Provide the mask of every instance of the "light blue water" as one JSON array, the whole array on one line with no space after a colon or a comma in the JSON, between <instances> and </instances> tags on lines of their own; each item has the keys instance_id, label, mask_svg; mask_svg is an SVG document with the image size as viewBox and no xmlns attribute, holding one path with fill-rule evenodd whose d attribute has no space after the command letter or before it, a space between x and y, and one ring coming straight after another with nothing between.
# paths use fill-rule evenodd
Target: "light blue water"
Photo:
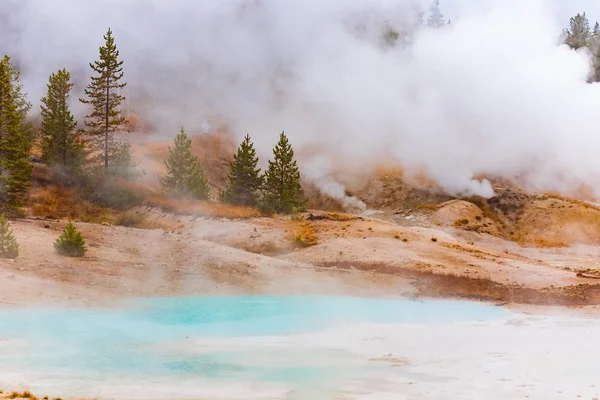
<instances>
[{"instance_id":1,"label":"light blue water","mask_svg":"<svg viewBox=\"0 0 600 400\"><path fill-rule=\"evenodd\" d=\"M270 362L248 362L266 354L258 348L246 353L238 347L216 351L194 351L194 341L203 338L208 340L271 337L301 333L348 325L358 322L383 323L445 322L486 320L505 317L508 312L499 307L460 301L427 301L391 300L339 297L248 296L244 297L154 298L124 302L114 311L90 309L56 308L8 309L0 310L0 339L21 339L24 346L0 352L0 367L9 365L16 370L23 368L50 371L56 375L67 374L72 377L111 376L143 378L178 376L196 376L208 379L252 379L261 381L300 382L308 383L332 376L342 360L349 359L349 355L332 353L318 355L319 361L294 364L293 359L302 355L302 350L296 355L293 348L276 351L269 356Z\"/></svg>"}]
</instances>

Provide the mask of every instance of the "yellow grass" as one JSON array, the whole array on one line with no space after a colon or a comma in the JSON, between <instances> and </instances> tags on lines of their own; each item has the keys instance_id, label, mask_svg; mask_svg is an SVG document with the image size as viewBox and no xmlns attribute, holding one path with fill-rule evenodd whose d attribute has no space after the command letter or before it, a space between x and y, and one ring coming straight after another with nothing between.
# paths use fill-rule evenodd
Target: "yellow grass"
<instances>
[{"instance_id":1,"label":"yellow grass","mask_svg":"<svg viewBox=\"0 0 600 400\"><path fill-rule=\"evenodd\" d=\"M145 216L135 212L131 211L126 211L128 212L123 212L117 215L115 219L114 224L120 226L136 228L141 229L162 229L167 231L170 230L174 230L178 227L175 225L166 223L161 221L151 220Z\"/></svg>"},{"instance_id":2,"label":"yellow grass","mask_svg":"<svg viewBox=\"0 0 600 400\"><path fill-rule=\"evenodd\" d=\"M178 199L169 198L158 194L154 194L147 197L143 204L153 207L157 207L165 211L181 214L196 215L219 218L242 219L246 219L261 216L260 212L256 209L248 207L242 207L221 203L194 200Z\"/></svg>"},{"instance_id":3,"label":"yellow grass","mask_svg":"<svg viewBox=\"0 0 600 400\"><path fill-rule=\"evenodd\" d=\"M60 398L51 398L47 396L46 396L42 398L41 399L37 397L30 392L29 391L19 392L14 391L9 393L5 393L5 395L0 389L0 400L2 399L6 399L25 400L25 399L32 400L63 400Z\"/></svg>"},{"instance_id":4,"label":"yellow grass","mask_svg":"<svg viewBox=\"0 0 600 400\"><path fill-rule=\"evenodd\" d=\"M348 214L334 213L329 213L325 216L328 220L345 222L344 221L356 220L356 217Z\"/></svg>"},{"instance_id":5,"label":"yellow grass","mask_svg":"<svg viewBox=\"0 0 600 400\"><path fill-rule=\"evenodd\" d=\"M81 199L73 190L59 187L54 185L36 187L31 189L26 204L30 209L32 214L39 217L57 219L70 219L76 221L99 223L106 222L112 222L114 218L112 211L87 201Z\"/></svg>"},{"instance_id":6,"label":"yellow grass","mask_svg":"<svg viewBox=\"0 0 600 400\"><path fill-rule=\"evenodd\" d=\"M600 211L600 207L585 201L573 198L566 197L556 193L550 192L546 192L548 193L544 193L545 196L558 200L564 201L582 206L582 207L589 208L593 209L597 211Z\"/></svg>"},{"instance_id":7,"label":"yellow grass","mask_svg":"<svg viewBox=\"0 0 600 400\"><path fill-rule=\"evenodd\" d=\"M310 247L318 244L318 238L313 224L309 222L303 223L294 222L294 226L291 231L293 240L298 247Z\"/></svg>"},{"instance_id":8,"label":"yellow grass","mask_svg":"<svg viewBox=\"0 0 600 400\"><path fill-rule=\"evenodd\" d=\"M534 238L531 243L534 247L543 248L554 248L567 247L570 246L566 243L562 241L543 238Z\"/></svg>"}]
</instances>

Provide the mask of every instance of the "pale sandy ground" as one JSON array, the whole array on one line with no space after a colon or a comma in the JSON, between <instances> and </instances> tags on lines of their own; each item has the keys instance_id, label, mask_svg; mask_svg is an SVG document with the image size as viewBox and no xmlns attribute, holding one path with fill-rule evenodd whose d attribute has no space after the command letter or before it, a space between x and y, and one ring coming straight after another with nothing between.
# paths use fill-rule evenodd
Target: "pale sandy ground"
<instances>
[{"instance_id":1,"label":"pale sandy ground","mask_svg":"<svg viewBox=\"0 0 600 400\"><path fill-rule=\"evenodd\" d=\"M365 296L396 296L416 291L412 284L416 278L405 272L433 273L485 279L492 282L554 293L566 287L569 292L579 294L581 284L596 285L600 280L577 278L574 269L597 268L600 252L597 247L581 246L576 248L544 249L523 248L514 243L483 235L446 228L407 227L380 219L365 217L361 220L341 221L292 221L288 218L239 220L208 219L191 216L175 216L153 210L143 210L150 219L176 227L176 232L170 232L78 223L78 227L86 237L89 251L82 259L61 257L54 252L53 242L64 227L64 222L27 219L14 222L13 227L22 249L18 260L0 260L0 302L6 305L18 305L32 303L99 303L116 298L140 296L236 294L351 294ZM318 238L317 246L299 248L294 246L295 231L308 223ZM585 303L600 304L593 287L591 296L587 287ZM439 295L429 287L422 295ZM271 256L252 253L265 250Z\"/></svg>"},{"instance_id":2,"label":"pale sandy ground","mask_svg":"<svg viewBox=\"0 0 600 400\"><path fill-rule=\"evenodd\" d=\"M142 296L277 293L307 293L322 294L351 293L363 295L374 295L398 294L409 287L404 279L366 273L324 270L317 269L307 263L263 256L219 244L200 234L200 228L219 236L224 228L242 233L245 223L210 221L198 221L180 234L154 230L146 230L87 224L76 224L87 239L89 251L83 259L61 257L54 253L53 243L65 223L31 220L13 222L14 231L20 243L21 253L17 260L0 260L0 302L10 306L34 303L100 304L115 298Z\"/></svg>"}]
</instances>

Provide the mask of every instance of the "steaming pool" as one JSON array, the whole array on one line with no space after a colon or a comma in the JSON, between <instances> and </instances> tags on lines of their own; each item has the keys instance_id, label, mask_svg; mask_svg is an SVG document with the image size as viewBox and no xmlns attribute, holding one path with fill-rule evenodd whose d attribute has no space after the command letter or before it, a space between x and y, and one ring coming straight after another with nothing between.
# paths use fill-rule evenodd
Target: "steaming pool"
<instances>
[{"instance_id":1,"label":"steaming pool","mask_svg":"<svg viewBox=\"0 0 600 400\"><path fill-rule=\"evenodd\" d=\"M536 316L513 313L500 307L460 301L425 301L369 299L345 297L304 297L253 296L249 297L164 298L142 299L123 302L114 310L59 308L0 309L0 387L26 387L44 394L67 396L94 396L112 399L415 399L569 399L598 397L600 386L598 379L600 322L594 319Z\"/></svg>"}]
</instances>

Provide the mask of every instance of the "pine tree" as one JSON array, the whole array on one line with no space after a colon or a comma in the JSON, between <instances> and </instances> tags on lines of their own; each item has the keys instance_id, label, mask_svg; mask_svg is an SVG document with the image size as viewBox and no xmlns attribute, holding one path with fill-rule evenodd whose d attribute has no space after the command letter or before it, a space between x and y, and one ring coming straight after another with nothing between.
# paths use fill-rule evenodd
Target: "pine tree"
<instances>
[{"instance_id":1,"label":"pine tree","mask_svg":"<svg viewBox=\"0 0 600 400\"><path fill-rule=\"evenodd\" d=\"M228 177L228 185L223 195L223 200L228 203L236 205L253 207L257 205L258 201L258 192L262 185L262 178L260 174L261 169L257 168L258 158L252 142L249 135L246 135L243 141L238 148L237 152L234 156L234 160L230 166L230 171Z\"/></svg>"},{"instance_id":2,"label":"pine tree","mask_svg":"<svg viewBox=\"0 0 600 400\"><path fill-rule=\"evenodd\" d=\"M188 136L182 127L179 133L174 140L174 148L169 147L169 157L164 161L167 169L167 175L159 178L161 184L164 192L175 196L190 197L197 199L208 199L210 196L210 191L203 171L196 157L191 154L191 145L192 141Z\"/></svg>"},{"instance_id":3,"label":"pine tree","mask_svg":"<svg viewBox=\"0 0 600 400\"><path fill-rule=\"evenodd\" d=\"M29 159L29 152L31 147L30 132L31 126L24 120L31 106L27 101L19 80L19 74L11 63L10 58L6 55L0 62L0 196L6 208L14 208L20 206L22 199L31 183L32 173L32 165Z\"/></svg>"},{"instance_id":4,"label":"pine tree","mask_svg":"<svg viewBox=\"0 0 600 400\"><path fill-rule=\"evenodd\" d=\"M600 81L600 24L596 21L588 44L590 51L592 54L593 68L591 80L596 82Z\"/></svg>"},{"instance_id":5,"label":"pine tree","mask_svg":"<svg viewBox=\"0 0 600 400\"><path fill-rule=\"evenodd\" d=\"M4 258L13 259L17 257L19 253L19 246L7 220L6 219L3 213L0 217L0 258Z\"/></svg>"},{"instance_id":6,"label":"pine tree","mask_svg":"<svg viewBox=\"0 0 600 400\"><path fill-rule=\"evenodd\" d=\"M79 175L85 158L84 145L76 128L77 124L73 115L69 109L68 103L73 85L70 81L70 74L65 68L51 75L49 79L47 96L41 99L41 111L42 159L51 165L60 167L60 173L65 175L69 179Z\"/></svg>"},{"instance_id":7,"label":"pine tree","mask_svg":"<svg viewBox=\"0 0 600 400\"><path fill-rule=\"evenodd\" d=\"M570 19L570 29L565 30L566 40L565 38L565 43L571 47L571 48L576 50L589 45L590 35L590 29L589 22L586 16L585 12L582 14L578 14Z\"/></svg>"},{"instance_id":8,"label":"pine tree","mask_svg":"<svg viewBox=\"0 0 600 400\"><path fill-rule=\"evenodd\" d=\"M305 210L305 201L300 181L300 174L294 156L294 152L284 132L281 132L279 141L273 150L274 156L273 161L269 161L269 165L264 178L265 184L263 197L261 200L261 208L266 212L271 213L271 212L288 214Z\"/></svg>"},{"instance_id":9,"label":"pine tree","mask_svg":"<svg viewBox=\"0 0 600 400\"><path fill-rule=\"evenodd\" d=\"M443 15L440 10L439 0L433 0L433 1L430 7L430 15L427 22L428 26L434 28L442 28L445 24L445 20Z\"/></svg>"},{"instance_id":10,"label":"pine tree","mask_svg":"<svg viewBox=\"0 0 600 400\"><path fill-rule=\"evenodd\" d=\"M70 221L66 226L64 231L54 243L54 247L58 254L71 257L82 257L86 253L87 249L85 245L85 240L81 233L77 230Z\"/></svg>"},{"instance_id":11,"label":"pine tree","mask_svg":"<svg viewBox=\"0 0 600 400\"><path fill-rule=\"evenodd\" d=\"M210 199L210 189L208 185L208 182L203 170L198 162L196 162L192 171L187 181L187 192L188 196L195 199L206 200Z\"/></svg>"},{"instance_id":12,"label":"pine tree","mask_svg":"<svg viewBox=\"0 0 600 400\"><path fill-rule=\"evenodd\" d=\"M111 29L104 35L105 45L99 48L100 59L89 65L97 75L92 77L91 82L85 90L88 99L79 99L85 104L92 104L92 113L86 116L85 124L88 128L87 133L96 138L96 150L102 155L104 171L108 173L110 156L114 152L112 148L122 145L114 139L114 133L120 131L126 131L124 124L126 120L121 114L121 105L125 98L120 93L120 89L126 86L126 82L121 82L123 75L123 61L119 61L119 52L116 47Z\"/></svg>"}]
</instances>

